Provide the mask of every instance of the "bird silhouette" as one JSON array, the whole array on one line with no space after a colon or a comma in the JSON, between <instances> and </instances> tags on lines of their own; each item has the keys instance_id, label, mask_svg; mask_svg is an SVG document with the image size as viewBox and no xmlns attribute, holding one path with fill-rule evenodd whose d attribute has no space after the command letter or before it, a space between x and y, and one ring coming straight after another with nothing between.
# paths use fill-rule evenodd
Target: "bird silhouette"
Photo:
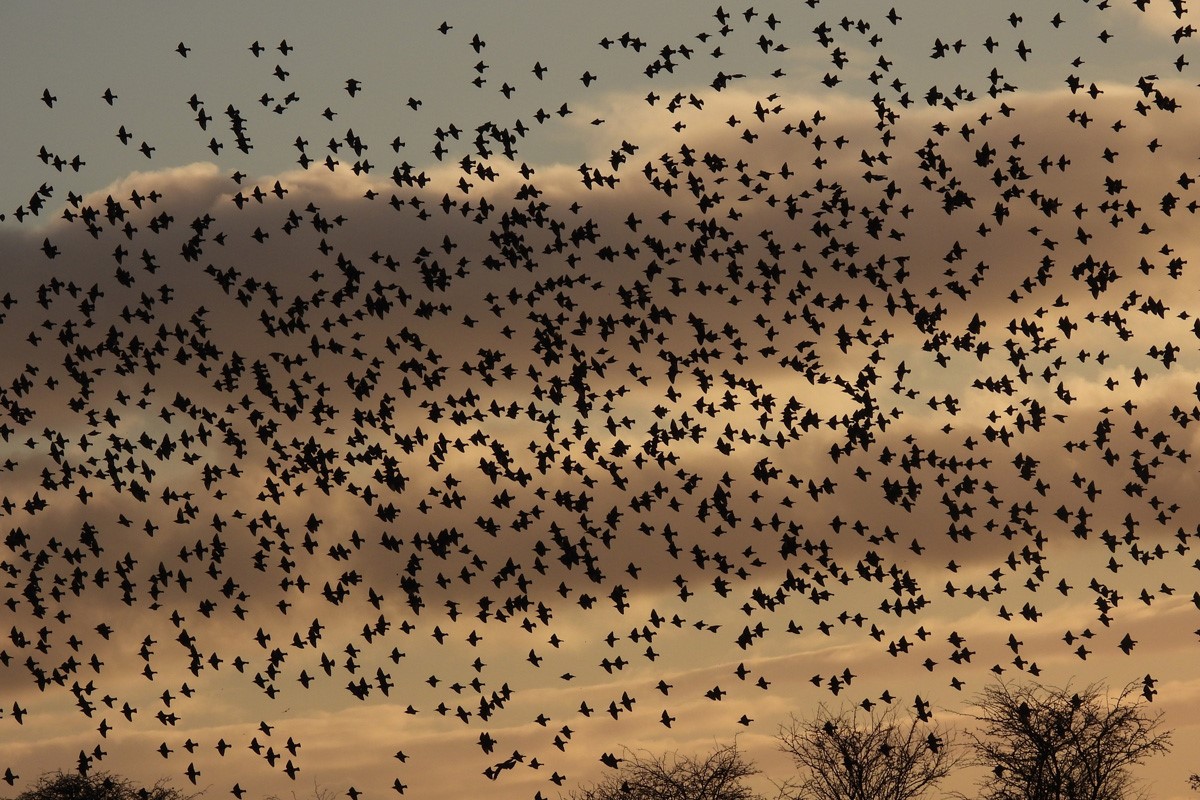
<instances>
[{"instance_id":1,"label":"bird silhouette","mask_svg":"<svg viewBox=\"0 0 1200 800\"><path fill-rule=\"evenodd\" d=\"M414 34L422 46L372 51L360 77L325 83L327 58L356 62L335 36L313 49L300 20L277 19L299 45L212 47L225 32L147 48L146 69L188 82L168 98L118 82L114 66L98 58L88 70L121 92L122 109L136 109L86 141L119 96L41 93L40 135L23 155L38 176L0 217L6 650L0 662L14 686L0 723L30 733L62 707L61 742L86 742L76 760L94 770L116 741L196 784L219 774L239 800L270 783L333 771L356 744L315 728L313 719L396 713L376 748L394 769L337 788L354 800L378 790L476 792L547 780L557 788L627 765L610 750L623 730L726 735L775 724L780 695L933 719L992 680L1066 679L1077 661L1110 662L1147 703L1176 685L1158 627L1200 596L1185 596L1198 517L1187 489L1199 325L1189 304L1188 224L1200 205L1185 158L1194 92L1182 3L1171 7L1180 26L1132 28L1117 13L1050 3L1035 15L1006 3L982 10L968 38L934 7L862 9L859 20L812 0L796 7L687 8L656 22L556 25L552 12L508 29L443 22ZM217 732L200 709L238 696ZM523 724L536 735L508 756L499 748ZM213 75L191 74L213 51L231 54Z\"/></svg>"}]
</instances>

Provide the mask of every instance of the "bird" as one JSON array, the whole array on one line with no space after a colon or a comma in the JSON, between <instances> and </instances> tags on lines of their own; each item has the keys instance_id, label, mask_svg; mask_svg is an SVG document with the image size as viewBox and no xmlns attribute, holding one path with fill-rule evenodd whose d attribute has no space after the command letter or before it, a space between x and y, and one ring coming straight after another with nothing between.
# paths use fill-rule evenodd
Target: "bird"
<instances>
[{"instance_id":1,"label":"bird","mask_svg":"<svg viewBox=\"0 0 1200 800\"><path fill-rule=\"evenodd\" d=\"M714 739L825 703L928 721L961 711L977 688L1056 679L1114 646L1145 703L1171 691L1179 576L1195 567L1191 435L1199 324L1189 302L1189 247L1180 233L1200 207L1193 168L1179 164L1195 89L1180 76L1191 26L1124 33L1096 6L988 11L976 40L928 10L863 7L857 20L810 0L798 8L681 8L664 40L649 8L559 27L554 16L512 9L512 26L448 21L391 32L393 47L367 49L375 31L314 46L304 20L261 21L230 11L219 32L194 43L205 58L244 22L288 34L276 47L233 40L232 58L202 76L157 41L138 51L143 71L167 89L120 82L113 61L83 44L90 79L111 84L96 103L40 98L54 113L14 115L37 135L16 149L0 251L12 270L0 297L7 355L0 359L5 668L15 688L0 720L36 737L46 709L71 704L59 738L38 744L91 770L115 741L196 783L221 774L237 798L350 760L396 755L339 793L430 791L455 772L463 792L520 779L563 791L631 765L610 743L657 725ZM366 744L310 724L324 713L355 726L372 715L403 711L403 722ZM327 65L367 56L402 79L384 87L369 75L330 81ZM213 729L197 710L230 696L261 720ZM501 751L501 739L527 724L537 750ZM36 84L15 83L14 109L37 106Z\"/></svg>"}]
</instances>

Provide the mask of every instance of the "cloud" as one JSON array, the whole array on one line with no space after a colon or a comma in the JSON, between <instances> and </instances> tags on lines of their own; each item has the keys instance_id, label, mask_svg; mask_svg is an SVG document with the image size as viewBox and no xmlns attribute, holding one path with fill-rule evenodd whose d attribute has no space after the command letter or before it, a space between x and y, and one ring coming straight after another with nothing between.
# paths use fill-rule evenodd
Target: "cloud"
<instances>
[{"instance_id":1,"label":"cloud","mask_svg":"<svg viewBox=\"0 0 1200 800\"><path fill-rule=\"evenodd\" d=\"M343 166L230 180L212 163L131 175L70 205L71 218L0 233L0 261L34 265L5 285L18 303L5 312L6 516L13 655L2 679L23 707L44 764L92 747L96 713L114 725L112 762L133 773L148 742L171 740L171 770L192 759L207 775L253 774L264 792L287 784L248 749L261 719L304 742L301 775L386 787L397 775L424 796L462 796L492 762L475 742L485 729L527 760L496 783L508 791L545 790L551 770L586 779L613 743L698 749L755 718L745 737L761 753L780 714L819 702L930 698L947 710L961 707L950 673L978 689L993 673L1098 674L1120 683L1182 662L1195 518L1188 455L1196 448L1189 397L1198 370L1187 307L1190 109L1135 111L1154 94L1105 84L1096 99L1066 90L1020 95L1009 117L995 101L901 110L795 91L774 100L756 86L649 104L631 90L580 105L568 130L587 150L586 167L530 161L528 179L502 157L456 152L439 167L355 176ZM115 700L88 718L70 705L85 666L65 667L71 632L107 666L86 678ZM1183 698L1196 690L1181 665L1162 680ZM731 674L739 661L773 682L768 692ZM1060 638L1092 628L1087 662ZM1127 659L1114 650L1126 629L1143 639ZM579 731L563 752L552 741L562 724ZM956 630L978 655L967 658L946 640ZM28 679L40 668L55 679L37 694ZM413 751L413 768L389 761L395 748ZM182 720L165 724L164 686ZM221 737L237 747L225 762L212 749ZM607 714L626 691L637 710ZM846 687L830 680L847 668L862 674ZM1157 91L1181 95L1187 86L1162 80ZM197 755L179 752L187 736L202 742ZM118 712L125 701L140 709L127 725ZM464 763L448 775L428 764Z\"/></svg>"}]
</instances>

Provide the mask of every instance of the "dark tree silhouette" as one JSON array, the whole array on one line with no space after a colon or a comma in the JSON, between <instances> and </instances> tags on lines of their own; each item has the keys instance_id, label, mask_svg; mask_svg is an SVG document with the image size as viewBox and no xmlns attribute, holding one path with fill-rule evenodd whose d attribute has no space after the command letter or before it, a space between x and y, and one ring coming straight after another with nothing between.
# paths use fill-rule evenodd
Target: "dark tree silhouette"
<instances>
[{"instance_id":1,"label":"dark tree silhouette","mask_svg":"<svg viewBox=\"0 0 1200 800\"><path fill-rule=\"evenodd\" d=\"M150 787L139 786L131 780L105 772L88 773L56 771L44 774L37 779L33 786L19 794L14 800L194 800L200 793L186 794L172 787L164 780L160 780Z\"/></svg>"},{"instance_id":2,"label":"dark tree silhouette","mask_svg":"<svg viewBox=\"0 0 1200 800\"><path fill-rule=\"evenodd\" d=\"M783 795L815 800L914 800L923 796L949 774L962 757L951 733L937 725L902 716L893 706L881 711L862 712L857 706L834 713L822 704L814 718L799 719L793 715L790 722L782 726L777 736L782 750L790 754L799 771L797 778L785 784Z\"/></svg>"},{"instance_id":3,"label":"dark tree silhouette","mask_svg":"<svg viewBox=\"0 0 1200 800\"><path fill-rule=\"evenodd\" d=\"M625 750L614 773L597 782L565 795L570 800L759 800L759 796L746 783L747 779L759 772L752 762L746 760L735 744L717 746L704 756L688 756L675 753L661 755Z\"/></svg>"},{"instance_id":4,"label":"dark tree silhouette","mask_svg":"<svg viewBox=\"0 0 1200 800\"><path fill-rule=\"evenodd\" d=\"M979 797L985 800L1119 800L1135 796L1137 787L1129 768L1169 749L1169 732L1160 731L1161 714L1149 713L1136 683L1126 686L1114 696L1102 684L1092 684L1078 691L1032 684L1017 685L1003 682L987 687L976 699L978 730L971 733L977 761L991 771L981 782Z\"/></svg>"}]
</instances>

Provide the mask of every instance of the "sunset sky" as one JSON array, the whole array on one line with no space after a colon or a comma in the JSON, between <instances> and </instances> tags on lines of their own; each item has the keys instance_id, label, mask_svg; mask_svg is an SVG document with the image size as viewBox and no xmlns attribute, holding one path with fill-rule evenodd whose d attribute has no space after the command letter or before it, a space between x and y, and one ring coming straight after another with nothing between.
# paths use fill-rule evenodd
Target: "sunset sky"
<instances>
[{"instance_id":1,"label":"sunset sky","mask_svg":"<svg viewBox=\"0 0 1200 800\"><path fill-rule=\"evenodd\" d=\"M15 796L45 771L79 765L227 797L309 796L315 783L340 797L553 798L600 778L626 749L699 753L733 740L763 771L755 787L768 796L792 769L773 739L782 723L826 707L930 708L937 723L966 732L975 694L995 680L1143 689L1175 745L1139 772L1153 798L1184 799L1196 760L1199 638L1200 326L1197 55L1186 8L1161 0L808 2L744 5L570 1L512 3L6 4L0 12L0 335L0 569L0 769L16 775L0 795ZM981 773L966 768L944 788L969 792Z\"/></svg>"}]
</instances>

